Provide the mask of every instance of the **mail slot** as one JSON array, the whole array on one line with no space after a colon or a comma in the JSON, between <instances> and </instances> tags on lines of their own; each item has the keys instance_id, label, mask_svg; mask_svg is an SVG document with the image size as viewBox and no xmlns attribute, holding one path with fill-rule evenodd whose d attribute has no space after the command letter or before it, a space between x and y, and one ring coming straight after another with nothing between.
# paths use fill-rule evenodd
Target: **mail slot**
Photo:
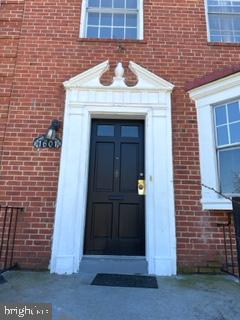
<instances>
[{"instance_id":1,"label":"mail slot","mask_svg":"<svg viewBox=\"0 0 240 320\"><path fill-rule=\"evenodd\" d=\"M118 201L124 200L124 197L121 195L112 195L107 198L110 200L120 200Z\"/></svg>"}]
</instances>

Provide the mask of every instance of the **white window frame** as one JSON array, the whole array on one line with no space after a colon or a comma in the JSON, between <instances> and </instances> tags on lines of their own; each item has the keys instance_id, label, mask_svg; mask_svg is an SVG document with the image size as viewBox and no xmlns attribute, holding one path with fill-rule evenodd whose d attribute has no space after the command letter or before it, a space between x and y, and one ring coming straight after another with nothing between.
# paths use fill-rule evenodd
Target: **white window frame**
<instances>
[{"instance_id":1,"label":"white window frame","mask_svg":"<svg viewBox=\"0 0 240 320\"><path fill-rule=\"evenodd\" d=\"M206 27L207 31L207 38L208 42L211 42L210 37L210 28L209 23L208 8L208 0L204 0L205 10Z\"/></svg>"},{"instance_id":2,"label":"white window frame","mask_svg":"<svg viewBox=\"0 0 240 320\"><path fill-rule=\"evenodd\" d=\"M214 42L216 41L211 41L210 32L209 18L208 7L208 0L204 0L205 8L205 16L206 22L207 34L207 38L208 42ZM218 41L216 42L223 43L234 43L232 44L236 43L236 44L240 43L240 42L230 42L222 41Z\"/></svg>"},{"instance_id":3,"label":"white window frame","mask_svg":"<svg viewBox=\"0 0 240 320\"><path fill-rule=\"evenodd\" d=\"M117 41L126 41L124 40L130 41L139 40L143 40L144 36L144 23L143 4L143 0L138 0L138 6L139 10L138 17L137 34L137 38L135 39L112 39L110 40ZM80 38L84 38L88 39L87 37L86 34L87 24L86 26L87 16L87 0L82 0L81 16L80 29ZM99 38L97 39L101 40L105 40L107 39ZM89 39L93 39L94 38L89 38Z\"/></svg>"},{"instance_id":4,"label":"white window frame","mask_svg":"<svg viewBox=\"0 0 240 320\"><path fill-rule=\"evenodd\" d=\"M230 124L233 123L238 123L240 122L239 120L237 121L231 122L229 121L228 112L227 115L227 122L218 126L217 126L216 121L216 113L214 112L214 124L215 132L216 150L218 162L218 166L219 184L219 188L221 191L220 172L220 151L224 151L231 150L240 149L240 142L237 142L231 143L230 138ZM228 144L220 145L218 145L217 138L217 127L221 126L225 125L223 126L227 125L228 136L229 142ZM214 106L213 111L215 111L216 108L223 106L226 108L229 103L239 102L237 103L239 104L240 103L240 99L233 99L235 100L225 101L225 103L221 103ZM231 197L238 197L240 196L239 193L224 193L226 196Z\"/></svg>"},{"instance_id":5,"label":"white window frame","mask_svg":"<svg viewBox=\"0 0 240 320\"><path fill-rule=\"evenodd\" d=\"M238 100L240 96L240 71L230 76L212 82L191 90L189 92L190 98L194 100L196 105L197 110L198 130L199 136L201 183L214 189L220 191L219 187L220 187L218 171L218 162L216 149L215 132L215 124L213 115L214 109L213 111L214 106L224 103L231 100ZM213 191L202 186L202 197L201 202L204 210L232 210L232 202L222 197Z\"/></svg>"}]
</instances>

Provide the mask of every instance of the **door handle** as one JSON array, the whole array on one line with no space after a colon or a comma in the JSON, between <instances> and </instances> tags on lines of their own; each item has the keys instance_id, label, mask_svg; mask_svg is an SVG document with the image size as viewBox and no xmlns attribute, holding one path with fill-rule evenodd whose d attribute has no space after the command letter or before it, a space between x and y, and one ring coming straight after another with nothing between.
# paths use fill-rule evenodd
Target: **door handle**
<instances>
[{"instance_id":1,"label":"door handle","mask_svg":"<svg viewBox=\"0 0 240 320\"><path fill-rule=\"evenodd\" d=\"M145 180L141 179L139 179L138 182L138 195L145 195Z\"/></svg>"}]
</instances>

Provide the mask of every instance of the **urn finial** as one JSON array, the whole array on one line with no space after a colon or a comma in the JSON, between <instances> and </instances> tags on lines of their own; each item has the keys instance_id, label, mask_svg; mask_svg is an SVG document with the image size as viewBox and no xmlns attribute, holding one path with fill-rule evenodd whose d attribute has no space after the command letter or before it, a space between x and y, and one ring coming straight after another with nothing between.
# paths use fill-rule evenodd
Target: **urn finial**
<instances>
[{"instance_id":1,"label":"urn finial","mask_svg":"<svg viewBox=\"0 0 240 320\"><path fill-rule=\"evenodd\" d=\"M116 78L121 79L119 78L123 78L124 73L124 69L122 64L123 63L119 62L116 67L115 70L115 74Z\"/></svg>"}]
</instances>

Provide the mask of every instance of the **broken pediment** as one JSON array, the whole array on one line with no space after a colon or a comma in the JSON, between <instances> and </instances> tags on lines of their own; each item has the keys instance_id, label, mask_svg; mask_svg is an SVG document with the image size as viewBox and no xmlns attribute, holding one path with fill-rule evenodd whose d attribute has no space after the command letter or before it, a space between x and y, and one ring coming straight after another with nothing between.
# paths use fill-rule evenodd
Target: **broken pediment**
<instances>
[{"instance_id":1,"label":"broken pediment","mask_svg":"<svg viewBox=\"0 0 240 320\"><path fill-rule=\"evenodd\" d=\"M131 61L129 63L129 69L134 73L137 78L137 82L135 86L128 86L125 81L124 74L125 70L121 62L118 63L115 69L112 83L108 86L103 85L101 82L101 78L104 73L109 69L110 65L108 59L106 61L97 65L96 66L85 71L67 81L64 82L64 87L67 89L77 88L82 89L95 89L100 88L105 89L120 89L133 90L140 89L145 90L168 91L172 91L174 85L137 64Z\"/></svg>"}]
</instances>

